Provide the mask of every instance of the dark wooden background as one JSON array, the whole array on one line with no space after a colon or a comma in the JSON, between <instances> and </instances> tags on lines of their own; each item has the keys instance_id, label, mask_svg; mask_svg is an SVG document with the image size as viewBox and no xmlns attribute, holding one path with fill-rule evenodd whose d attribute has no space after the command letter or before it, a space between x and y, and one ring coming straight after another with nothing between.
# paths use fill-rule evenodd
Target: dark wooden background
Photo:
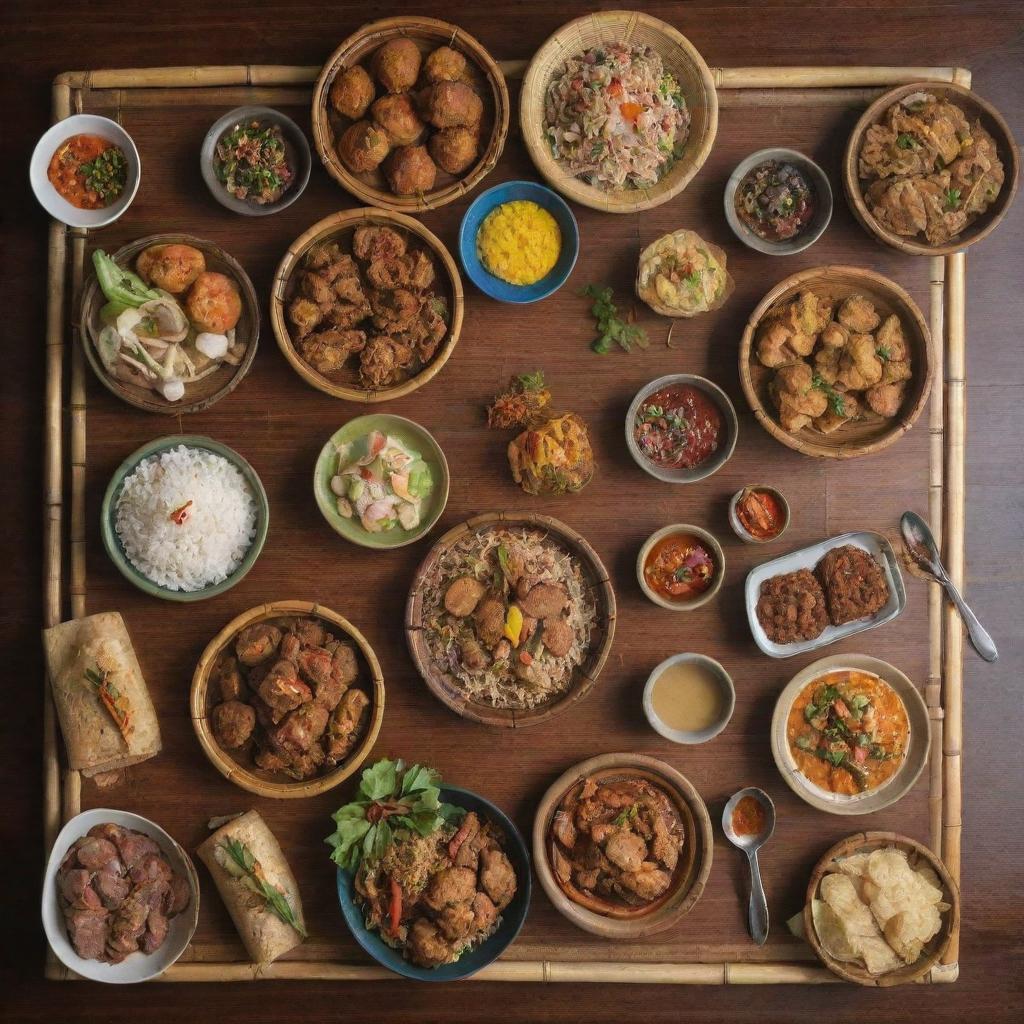
<instances>
[{"instance_id":1,"label":"dark wooden background","mask_svg":"<svg viewBox=\"0 0 1024 1024\"><path fill-rule=\"evenodd\" d=\"M762 258L733 243L720 213L721 186L735 162L752 148L775 143L805 148L823 162L835 182L851 110L724 109L712 158L682 198L641 217L616 218L577 208L584 245L569 287L543 306L521 309L491 304L469 285L463 339L443 373L419 393L390 407L432 428L450 458L454 487L442 527L489 508L529 507L562 517L596 544L616 583L621 613L613 658L588 701L554 723L510 736L461 722L426 695L406 656L399 619L408 579L430 542L389 554L363 554L326 530L309 494L310 468L324 437L358 410L308 389L280 358L267 319L253 373L234 395L181 425L237 447L261 472L274 508L267 549L251 576L226 596L188 610L137 596L107 562L94 535L89 553L90 610L123 609L157 696L167 752L104 797L85 789L86 804L109 801L153 816L189 846L200 840L204 818L252 803L206 764L191 733L185 701L192 666L206 640L231 616L262 600L294 596L320 600L354 619L378 650L388 687L388 707L377 751L431 760L452 780L496 798L527 832L536 800L560 769L587 755L626 747L659 753L692 778L717 819L724 799L741 784L764 784L778 801L781 827L764 860L774 927L770 957L791 953L782 920L798 908L806 872L825 846L858 826L891 827L926 839L923 783L900 805L870 819L843 820L813 813L787 791L771 764L766 728L775 692L809 658L777 663L757 655L742 617L741 579L764 552L733 543L723 514L727 495L755 475L784 487L797 518L780 551L853 527L889 530L904 507L924 509L926 430L923 423L886 454L835 471L780 448L746 414L734 365L739 333L751 306L783 275L830 260L872 266L904 283L926 307L927 263L876 248L855 226L839 195L832 229L810 252L787 262ZM0 549L8 580L0 619L10 675L2 754L6 785L0 807L8 876L4 1002L11 1020L179 1018L193 1008L230 1019L474 1019L500 1011L521 1019L638 1018L752 1019L956 1017L970 1011L1005 1020L1020 997L1021 908L1019 696L1010 690L1021 670L1022 370L1016 344L1021 320L1024 218L1019 209L969 256L968 594L1004 652L993 668L966 654L964 922L959 983L883 994L835 988L666 988L546 986L272 983L123 989L44 983L37 903L40 862L39 494L46 222L29 193L23 167L48 118L49 82L61 69L174 64L318 63L370 14L428 12L460 23L499 58L528 57L556 26L595 4L391 5L223 4L212 12L173 2L157 6L8 4L2 46L8 162L2 275L8 319L2 433L8 509ZM863 63L969 66L977 89L1002 110L1022 137L1022 11L1015 4L918 5L890 14L886 4L866 2L854 9L792 4L646 6L687 33L711 65ZM353 203L318 167L304 199L276 217L245 222L218 208L203 190L193 155L218 106L178 109L172 131L150 111L125 113L144 156L144 186L127 218L99 236L105 246L175 227L219 240L245 265L263 296L281 251L314 220ZM636 249L666 229L686 225L725 245L739 287L723 312L677 327L678 352L664 349L664 321L645 317L653 343L650 352L591 356L584 303L573 292L589 281L606 281L628 294ZM621 415L638 385L673 368L708 374L724 386L741 410L741 442L732 463L704 485L676 492L638 473L621 446ZM594 426L601 475L580 497L544 502L526 499L506 480L502 437L481 432L481 405L509 372L545 365L559 402L583 413ZM657 742L639 715L638 689L652 664L678 649L700 649L726 662L738 684L737 716L721 739L691 752ZM691 617L660 613L639 596L631 570L636 547L651 530L668 521L692 521L713 529L726 544L729 575L720 599ZM293 861L313 917L316 955L332 955L344 944L319 840L345 788L315 800L261 806ZM105 481L122 458L145 440L178 429L176 419L146 416L118 403L90 379L88 512L94 522ZM710 888L692 915L659 943L744 950L740 862L719 840ZM897 623L838 648L879 653L921 681L926 664L924 586L908 579L910 609ZM539 890L515 956L543 955L547 944L569 945L579 959L623 956L562 921ZM208 889L198 940L238 956L225 915ZM488 183L534 173L513 132L505 156ZM423 218L453 250L464 202Z\"/></svg>"}]
</instances>

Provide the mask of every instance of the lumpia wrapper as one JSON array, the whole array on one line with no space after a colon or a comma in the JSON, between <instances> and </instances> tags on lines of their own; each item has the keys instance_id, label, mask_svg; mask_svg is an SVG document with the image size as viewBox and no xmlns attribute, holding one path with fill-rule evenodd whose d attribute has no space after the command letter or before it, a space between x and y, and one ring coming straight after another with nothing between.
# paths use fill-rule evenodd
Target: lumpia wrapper
<instances>
[{"instance_id":1,"label":"lumpia wrapper","mask_svg":"<svg viewBox=\"0 0 1024 1024\"><path fill-rule=\"evenodd\" d=\"M196 853L209 870L252 961L259 964L270 962L301 943L302 937L292 926L282 921L266 908L265 902L225 869L216 859L216 847L230 838L244 843L260 863L267 881L283 891L298 921L305 927L305 920L296 881L277 840L257 811L251 810L220 827L200 845Z\"/></svg>"},{"instance_id":2,"label":"lumpia wrapper","mask_svg":"<svg viewBox=\"0 0 1024 1024\"><path fill-rule=\"evenodd\" d=\"M71 767L87 777L127 767L150 758L161 750L161 739L157 717L124 621L119 613L107 612L65 622L43 631L43 642L55 704ZM127 739L85 676L88 669L105 672L127 701L131 717L131 728Z\"/></svg>"},{"instance_id":3,"label":"lumpia wrapper","mask_svg":"<svg viewBox=\"0 0 1024 1024\"><path fill-rule=\"evenodd\" d=\"M727 256L723 249L702 239L697 233L687 229L680 229L659 238L646 247L640 254L636 284L636 294L655 312L663 316L688 318L719 309L734 291L735 282L727 270ZM696 260L708 267L702 272L700 289L672 284L662 272L663 261L672 258Z\"/></svg>"}]
</instances>

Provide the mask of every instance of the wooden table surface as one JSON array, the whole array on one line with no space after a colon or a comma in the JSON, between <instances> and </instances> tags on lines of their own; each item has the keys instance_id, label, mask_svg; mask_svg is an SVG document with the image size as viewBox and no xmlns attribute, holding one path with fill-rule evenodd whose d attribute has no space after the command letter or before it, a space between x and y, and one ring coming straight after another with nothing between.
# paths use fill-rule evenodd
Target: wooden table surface
<instances>
[{"instance_id":1,"label":"wooden table surface","mask_svg":"<svg viewBox=\"0 0 1024 1024\"><path fill-rule=\"evenodd\" d=\"M807 811L774 776L765 738L772 694L798 667L755 657L739 616L739 582L757 554L730 543L730 583L715 607L682 625L649 616L633 584L628 554L657 525L682 518L727 534L719 506L760 465L800 503L789 547L844 529L887 526L904 501L924 512L923 422L887 454L862 462L863 474L833 474L771 442L745 409L735 372L736 338L749 309L782 275L822 262L847 260L894 276L925 303L927 263L895 256L859 236L839 195L836 226L800 263L768 262L728 243L738 291L722 314L687 327L681 352L665 353L659 321L648 322L656 351L598 359L587 354L582 304L568 293L532 311L495 307L469 286L463 341L440 377L393 409L424 422L458 459L445 526L475 511L527 504L505 479L500 437L479 444L480 404L508 373L544 361L559 399L592 421L603 473L584 496L528 506L567 519L605 555L619 591L621 616L612 661L593 695L564 719L512 737L460 722L425 695L406 657L397 617L409 576L428 544L382 558L378 599L346 595L345 574L365 589L370 577L356 550L327 535L304 489L325 425L355 412L307 389L279 358L267 318L253 376L221 406L184 424L236 446L258 466L279 516L259 569L227 597L197 607L180 631L170 606L136 600L93 542L89 549L90 611L122 606L162 679L180 679L180 696L165 684L160 709L169 751L195 744L183 707L188 678L203 640L238 611L275 596L317 598L347 614L358 603L389 680L388 711L378 753L405 753L393 743L424 729L423 748L452 778L497 798L525 829L546 780L584 755L613 749L601 729L615 715L614 737L670 759L700 787L715 817L732 788L752 781L770 788L791 825L768 879L778 958L787 954L781 918L798 907L802 880L820 850L851 828ZM91 67L250 63L316 64L369 14L357 4L222 4L209 12L171 0L147 14L116 4L8 4L1 47L11 175L2 263L10 321L2 438L10 510L0 546L8 583L0 630L25 698L9 701L0 753L7 783L0 799L8 874L3 997L10 1019L179 1019L193 1007L229 1019L464 1020L502 1012L517 1019L676 1019L682 1005L693 1019L914 1018L954 1019L970 1012L1005 1020L1020 997L1022 801L1014 683L1022 667L1020 598L1024 479L1018 448L1024 422L1024 370L1015 345L1024 313L1024 216L1019 205L997 232L968 256L969 407L968 596L1001 647L1001 662L987 667L968 651L965 678L964 915L958 983L881 993L835 987L707 988L576 986L272 983L119 989L42 982L43 937L39 928L41 669L39 654L42 345L46 222L28 190L22 167L48 119L49 82L58 71ZM918 5L890 16L885 2L864 2L857 11L817 5L647 5L681 29L713 66L827 64L963 65L972 68L975 88L1002 110L1019 138L1024 137L1022 11L1011 4ZM585 248L571 286L601 279L627 290L632 251L664 229L675 210L719 243L730 241L718 207L721 184L741 154L771 142L809 148L833 169L851 123L849 113L724 112L718 146L682 202L641 218L616 218L578 209ZM732 464L705 487L678 498L634 471L618 440L625 403L643 381L674 368L706 373L722 383L741 411L741 448ZM651 664L684 645L736 660L740 696L729 742L683 754L651 741L632 699ZM223 240L265 294L278 256L297 233L332 209L355 205L316 167L308 196L278 218L242 223L208 202L188 204L189 228ZM462 24L498 58L527 57L558 24L596 5L480 4L377 6L372 14L431 13ZM242 808L246 798L216 775L192 748L174 792L145 793L158 776L139 770L117 806L147 808L186 844L198 839L206 813ZM188 159L212 114L183 108L177 159L145 168L157 206L141 192L130 216L103 236L109 244L167 227L201 184ZM122 457L143 441L178 428L118 404L90 380L88 511L94 520L105 480ZM670 942L743 946L739 861L719 841L709 893ZM925 663L924 587L909 580L911 607L898 623L846 648L879 653L921 680ZM300 879L323 856L304 841L337 802L329 795L309 805L271 806ZM559 919L538 891L524 944L572 943L581 959L612 954ZM922 791L868 823L927 838ZM637 496L636 512L626 522L601 510L619 480ZM496 179L534 173L513 132ZM451 248L464 202L424 219ZM500 750L493 763L473 764L460 747L470 737L478 750L493 736ZM225 916L208 890L203 937L216 943ZM128 126L140 141L160 133L142 112ZM314 890L314 920L329 928L333 913ZM300 575L317 581L309 593L291 593ZM295 411L285 419L265 412L277 401Z\"/></svg>"}]
</instances>

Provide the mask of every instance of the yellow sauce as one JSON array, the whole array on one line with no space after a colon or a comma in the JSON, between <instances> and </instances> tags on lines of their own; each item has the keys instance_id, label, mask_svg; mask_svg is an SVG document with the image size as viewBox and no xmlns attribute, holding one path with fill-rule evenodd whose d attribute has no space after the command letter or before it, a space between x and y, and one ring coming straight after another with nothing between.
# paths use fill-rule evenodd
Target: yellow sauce
<instances>
[{"instance_id":1,"label":"yellow sauce","mask_svg":"<svg viewBox=\"0 0 1024 1024\"><path fill-rule=\"evenodd\" d=\"M556 264L561 248L561 236L557 222L551 214L536 203L526 200L515 200L498 206L487 215L479 229L476 242L479 257L488 271L506 282L516 285L531 285L545 277Z\"/></svg>"},{"instance_id":2,"label":"yellow sauce","mask_svg":"<svg viewBox=\"0 0 1024 1024\"><path fill-rule=\"evenodd\" d=\"M707 729L720 721L724 710L724 701L721 687L715 676L702 664L689 662L671 664L656 678L652 690L652 704L655 715L669 728L689 732L697 732Z\"/></svg>"}]
</instances>

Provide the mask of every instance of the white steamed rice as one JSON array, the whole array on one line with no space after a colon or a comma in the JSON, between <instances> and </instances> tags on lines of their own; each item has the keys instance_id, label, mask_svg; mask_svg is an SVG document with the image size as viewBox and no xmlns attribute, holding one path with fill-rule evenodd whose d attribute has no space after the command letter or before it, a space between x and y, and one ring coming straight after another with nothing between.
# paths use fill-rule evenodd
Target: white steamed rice
<instances>
[{"instance_id":1,"label":"white steamed rice","mask_svg":"<svg viewBox=\"0 0 1024 1024\"><path fill-rule=\"evenodd\" d=\"M239 567L255 536L257 503L242 473L226 459L209 451L181 446L144 459L125 480L116 504L115 529L130 562L137 570L159 586L176 591L194 592L221 582ZM188 517L178 526L170 516L191 500Z\"/></svg>"}]
</instances>

